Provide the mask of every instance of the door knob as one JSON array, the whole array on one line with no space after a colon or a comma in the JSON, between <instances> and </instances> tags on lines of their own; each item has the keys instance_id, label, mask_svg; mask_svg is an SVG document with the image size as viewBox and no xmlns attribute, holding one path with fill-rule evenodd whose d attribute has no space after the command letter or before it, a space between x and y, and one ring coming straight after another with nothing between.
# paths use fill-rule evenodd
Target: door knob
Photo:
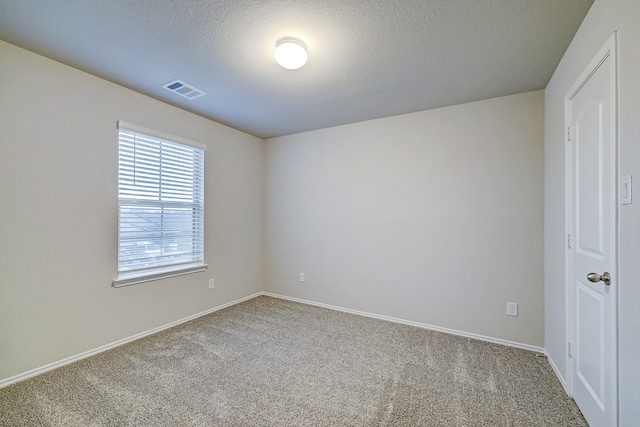
<instances>
[{"instance_id":1,"label":"door knob","mask_svg":"<svg viewBox=\"0 0 640 427\"><path fill-rule=\"evenodd\" d=\"M604 274L600 275L596 273L589 273L587 276L588 280L594 283L596 283L600 281L603 281L606 286L610 285L611 281L610 273L608 272L604 272Z\"/></svg>"}]
</instances>

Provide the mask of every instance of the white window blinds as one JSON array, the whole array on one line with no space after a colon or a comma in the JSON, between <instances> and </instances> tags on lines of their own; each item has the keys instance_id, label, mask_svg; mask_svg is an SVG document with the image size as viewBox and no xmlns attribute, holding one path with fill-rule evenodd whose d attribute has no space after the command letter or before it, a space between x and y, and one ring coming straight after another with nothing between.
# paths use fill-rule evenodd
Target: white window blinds
<instances>
[{"instance_id":1,"label":"white window blinds","mask_svg":"<svg viewBox=\"0 0 640 427\"><path fill-rule=\"evenodd\" d=\"M116 287L205 269L203 244L204 234L204 152L206 147L197 143L120 121L118 125L119 135L118 218L118 279L113 282Z\"/></svg>"}]
</instances>

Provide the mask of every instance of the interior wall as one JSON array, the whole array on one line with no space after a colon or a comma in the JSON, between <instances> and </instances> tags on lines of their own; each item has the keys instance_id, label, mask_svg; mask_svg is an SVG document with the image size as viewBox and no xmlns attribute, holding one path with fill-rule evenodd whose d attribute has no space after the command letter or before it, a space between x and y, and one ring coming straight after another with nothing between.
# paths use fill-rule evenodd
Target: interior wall
<instances>
[{"instance_id":1,"label":"interior wall","mask_svg":"<svg viewBox=\"0 0 640 427\"><path fill-rule=\"evenodd\" d=\"M271 292L360 311L383 315L535 346L543 346L543 205L543 91L537 91L510 96L271 139L266 144L265 289ZM506 317L506 301L519 303L519 317ZM299 282L299 272L305 272L305 283Z\"/></svg>"},{"instance_id":2,"label":"interior wall","mask_svg":"<svg viewBox=\"0 0 640 427\"><path fill-rule=\"evenodd\" d=\"M260 140L6 43L0 41L0 201L0 380L4 379L175 321L262 290L262 239L264 142ZM210 269L204 272L116 289L110 286L117 273L117 168L118 150L116 121L120 119L204 143L209 147L205 158L205 257ZM208 291L207 282L210 277L216 277L216 288Z\"/></svg>"},{"instance_id":3,"label":"interior wall","mask_svg":"<svg viewBox=\"0 0 640 427\"><path fill-rule=\"evenodd\" d=\"M618 71L619 169L620 175L636 175L636 193L640 179L640 27L637 22L640 15L640 2L636 0L596 0L590 10L545 90L545 335L545 347L562 376L566 376L565 355L566 342L565 327L565 221L564 183L565 169L564 130L564 97L579 75L614 32L618 31ZM640 407L637 403L640 392L640 369L637 362L640 358L640 317L638 313L640 306L640 236L640 200L636 197L632 205L620 206L619 274L617 286L619 299L619 382L620 426L635 425L640 417Z\"/></svg>"}]
</instances>

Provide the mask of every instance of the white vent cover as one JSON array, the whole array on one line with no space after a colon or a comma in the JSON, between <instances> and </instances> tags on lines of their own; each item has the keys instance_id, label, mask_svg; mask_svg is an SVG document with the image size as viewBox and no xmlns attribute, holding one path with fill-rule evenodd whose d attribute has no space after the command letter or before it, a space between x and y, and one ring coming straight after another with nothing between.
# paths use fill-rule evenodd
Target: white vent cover
<instances>
[{"instance_id":1,"label":"white vent cover","mask_svg":"<svg viewBox=\"0 0 640 427\"><path fill-rule=\"evenodd\" d=\"M197 98L206 94L206 93L187 84L177 79L162 86L163 87L188 99L193 99Z\"/></svg>"}]
</instances>

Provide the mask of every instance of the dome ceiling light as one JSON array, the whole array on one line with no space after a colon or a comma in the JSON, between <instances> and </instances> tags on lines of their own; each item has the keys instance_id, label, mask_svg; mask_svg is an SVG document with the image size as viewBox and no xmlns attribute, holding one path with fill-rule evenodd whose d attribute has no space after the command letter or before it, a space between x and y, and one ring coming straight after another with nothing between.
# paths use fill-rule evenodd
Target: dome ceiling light
<instances>
[{"instance_id":1,"label":"dome ceiling light","mask_svg":"<svg viewBox=\"0 0 640 427\"><path fill-rule=\"evenodd\" d=\"M280 39L276 42L276 46L274 56L277 63L286 69L293 70L301 68L307 61L307 54L306 45L299 39L292 37L285 37Z\"/></svg>"}]
</instances>

